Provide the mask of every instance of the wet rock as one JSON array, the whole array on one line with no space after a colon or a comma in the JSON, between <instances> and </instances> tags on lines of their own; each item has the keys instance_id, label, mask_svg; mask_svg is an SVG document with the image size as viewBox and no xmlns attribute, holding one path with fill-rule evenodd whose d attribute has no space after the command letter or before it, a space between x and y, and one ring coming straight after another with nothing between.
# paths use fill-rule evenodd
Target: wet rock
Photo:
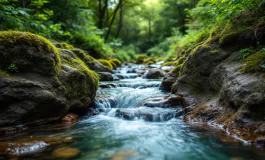
<instances>
[{"instance_id":1,"label":"wet rock","mask_svg":"<svg viewBox=\"0 0 265 160\"><path fill-rule=\"evenodd\" d=\"M94 108L95 108L101 112L102 111L104 111L109 108L115 107L117 104L117 102L115 98L111 96L106 95L102 95L98 97L97 96L92 106Z\"/></svg>"},{"instance_id":2,"label":"wet rock","mask_svg":"<svg viewBox=\"0 0 265 160\"><path fill-rule=\"evenodd\" d=\"M23 156L27 155L32 154L43 151L45 148L49 146L50 145L42 141L30 141L28 142L12 142L8 143L8 147L6 149L5 153L6 155L15 156Z\"/></svg>"},{"instance_id":3,"label":"wet rock","mask_svg":"<svg viewBox=\"0 0 265 160\"><path fill-rule=\"evenodd\" d=\"M61 119L63 120L61 121L66 122L77 122L80 118L77 114L71 113L69 113Z\"/></svg>"},{"instance_id":4,"label":"wet rock","mask_svg":"<svg viewBox=\"0 0 265 160\"><path fill-rule=\"evenodd\" d=\"M168 96L154 97L149 98L144 101L140 104L138 105L141 106L152 107L169 108L176 108L183 107L185 106L185 102L183 98L184 97L180 97L182 96L171 94L173 95Z\"/></svg>"},{"instance_id":5,"label":"wet rock","mask_svg":"<svg viewBox=\"0 0 265 160\"><path fill-rule=\"evenodd\" d=\"M133 79L139 77L139 75L134 73L130 73L132 74L116 74L117 77L121 79Z\"/></svg>"},{"instance_id":6,"label":"wet rock","mask_svg":"<svg viewBox=\"0 0 265 160\"><path fill-rule=\"evenodd\" d=\"M115 154L110 156L109 158L111 158L113 160L125 160L129 158L130 157L134 157L140 155L140 153L134 151L128 150L124 151L120 151L116 153Z\"/></svg>"},{"instance_id":7,"label":"wet rock","mask_svg":"<svg viewBox=\"0 0 265 160\"><path fill-rule=\"evenodd\" d=\"M114 79L111 73L109 72L98 72L98 73L100 76L100 81L113 81Z\"/></svg>"},{"instance_id":8,"label":"wet rock","mask_svg":"<svg viewBox=\"0 0 265 160\"><path fill-rule=\"evenodd\" d=\"M260 137L256 139L256 143L259 145L261 145L265 146L265 137Z\"/></svg>"},{"instance_id":9,"label":"wet rock","mask_svg":"<svg viewBox=\"0 0 265 160\"><path fill-rule=\"evenodd\" d=\"M163 77L164 76L164 72L162 70L158 69L150 69L147 74L144 75L144 78L151 79L159 79Z\"/></svg>"},{"instance_id":10,"label":"wet rock","mask_svg":"<svg viewBox=\"0 0 265 160\"><path fill-rule=\"evenodd\" d=\"M115 85L113 84L101 83L100 82L99 87L104 89L105 88L115 88Z\"/></svg>"},{"instance_id":11,"label":"wet rock","mask_svg":"<svg viewBox=\"0 0 265 160\"><path fill-rule=\"evenodd\" d=\"M126 83L122 84L124 83L121 83L114 85L117 87L121 87L136 88L142 89L147 88L157 88L161 85L159 84L161 83L151 82L147 84L137 83L133 84L135 83L129 83L131 84Z\"/></svg>"},{"instance_id":12,"label":"wet rock","mask_svg":"<svg viewBox=\"0 0 265 160\"><path fill-rule=\"evenodd\" d=\"M162 81L161 86L162 89L167 91L171 91L171 88L172 86L176 81L179 76L180 70L181 70L181 66L179 66L175 68L171 71L165 75Z\"/></svg>"},{"instance_id":13,"label":"wet rock","mask_svg":"<svg viewBox=\"0 0 265 160\"><path fill-rule=\"evenodd\" d=\"M182 113L174 109L169 109L155 108L142 107L138 108L122 109L120 109L116 110L115 117L123 118L124 119L129 120L133 120L136 118L142 119L146 121L158 122L163 121L167 121L171 119L182 115Z\"/></svg>"},{"instance_id":14,"label":"wet rock","mask_svg":"<svg viewBox=\"0 0 265 160\"><path fill-rule=\"evenodd\" d=\"M73 137L68 137L64 139L63 142L66 143L72 143L73 141Z\"/></svg>"},{"instance_id":15,"label":"wet rock","mask_svg":"<svg viewBox=\"0 0 265 160\"><path fill-rule=\"evenodd\" d=\"M183 65L181 73L182 75L178 80L179 83L176 82L175 85L180 84L178 85L186 84L190 85L193 89L200 90L200 92L206 91L205 92L209 90L209 83L208 79L212 72L214 71L215 67L230 56L230 53L214 48L202 46L198 48L194 54L190 55ZM212 52L212 50L216 50L218 52ZM176 89L179 86L175 86Z\"/></svg>"},{"instance_id":16,"label":"wet rock","mask_svg":"<svg viewBox=\"0 0 265 160\"><path fill-rule=\"evenodd\" d=\"M80 152L78 149L67 147L61 147L63 148L58 148L53 151L53 157L58 158L72 158L77 156Z\"/></svg>"}]
</instances>

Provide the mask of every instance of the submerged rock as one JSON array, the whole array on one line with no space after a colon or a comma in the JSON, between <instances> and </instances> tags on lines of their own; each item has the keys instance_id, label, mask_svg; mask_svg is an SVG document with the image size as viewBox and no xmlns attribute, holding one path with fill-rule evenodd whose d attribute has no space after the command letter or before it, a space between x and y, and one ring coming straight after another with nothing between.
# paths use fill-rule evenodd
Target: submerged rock
<instances>
[{"instance_id":1,"label":"submerged rock","mask_svg":"<svg viewBox=\"0 0 265 160\"><path fill-rule=\"evenodd\" d=\"M148 73L144 75L144 78L151 79L159 79L163 77L165 75L163 71L159 69L151 69L147 72Z\"/></svg>"},{"instance_id":2,"label":"submerged rock","mask_svg":"<svg viewBox=\"0 0 265 160\"><path fill-rule=\"evenodd\" d=\"M56 158L72 158L77 156L80 152L78 149L67 147L60 147L62 148L58 148L53 151L53 156Z\"/></svg>"},{"instance_id":3,"label":"submerged rock","mask_svg":"<svg viewBox=\"0 0 265 160\"><path fill-rule=\"evenodd\" d=\"M81 118L76 114L72 113L68 113L67 115L62 118L62 121L67 122L76 122Z\"/></svg>"},{"instance_id":4,"label":"submerged rock","mask_svg":"<svg viewBox=\"0 0 265 160\"><path fill-rule=\"evenodd\" d=\"M185 102L183 98L181 96L172 94L173 95L168 96L154 97L149 98L145 100L140 104L138 105L141 106L152 107L169 108L178 108L183 107L185 106Z\"/></svg>"},{"instance_id":5,"label":"submerged rock","mask_svg":"<svg viewBox=\"0 0 265 160\"><path fill-rule=\"evenodd\" d=\"M136 118L142 119L146 121L158 122L163 121L167 121L173 118L174 118L178 117L182 115L181 110L171 109L154 108L142 107L138 107L140 108L136 108L120 109L116 110L115 117L123 118L124 119L129 120L133 120Z\"/></svg>"}]
</instances>

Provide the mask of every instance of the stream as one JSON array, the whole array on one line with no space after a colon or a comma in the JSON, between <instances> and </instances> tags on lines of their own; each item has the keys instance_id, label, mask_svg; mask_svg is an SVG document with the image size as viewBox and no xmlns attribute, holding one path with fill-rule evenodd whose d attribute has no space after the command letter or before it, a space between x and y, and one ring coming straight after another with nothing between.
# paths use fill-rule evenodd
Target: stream
<instances>
[{"instance_id":1,"label":"stream","mask_svg":"<svg viewBox=\"0 0 265 160\"><path fill-rule=\"evenodd\" d=\"M263 149L256 146L229 136L226 132L220 129L205 125L197 124L186 124L183 120L183 116L176 116L177 108L160 108L156 107L152 108L141 106L141 102L149 97L163 95L169 95L170 93L164 92L159 89L161 81L144 79L138 76L138 72L145 72L145 66L141 65L130 64L116 70L115 74L121 80L110 82L101 82L101 85L108 85L113 87L98 90L95 105L99 114L94 116L88 116L83 118L75 124L59 124L47 125L31 128L18 134L0 137L0 159L10 159L14 160L21 159L25 160L42 159L57 159L55 151L57 148L68 147L77 149L80 153L76 156L68 159L83 160L111 159L112 160L206 160L252 160L265 159L265 153ZM2 149L4 145L8 145L9 156L1 155ZM158 63L151 67L159 67ZM63 150L60 152L68 152Z\"/></svg>"}]
</instances>

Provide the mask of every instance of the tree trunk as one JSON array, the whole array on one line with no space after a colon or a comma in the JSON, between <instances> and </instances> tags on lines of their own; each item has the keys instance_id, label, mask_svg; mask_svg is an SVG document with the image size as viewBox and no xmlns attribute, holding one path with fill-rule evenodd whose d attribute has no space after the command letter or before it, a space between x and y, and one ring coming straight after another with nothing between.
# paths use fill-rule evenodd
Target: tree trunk
<instances>
[{"instance_id":1,"label":"tree trunk","mask_svg":"<svg viewBox=\"0 0 265 160\"><path fill-rule=\"evenodd\" d=\"M112 26L115 19L117 13L119 9L119 7L121 3L122 0L119 0L119 2L117 6L114 11L110 24L108 28L108 29L107 33L105 37L105 41L107 41L111 32Z\"/></svg>"},{"instance_id":2,"label":"tree trunk","mask_svg":"<svg viewBox=\"0 0 265 160\"><path fill-rule=\"evenodd\" d=\"M120 5L119 9L120 7L120 17L118 26L117 31L115 38L117 39L119 36L119 34L122 28L123 18L123 0L119 0L121 1Z\"/></svg>"},{"instance_id":3,"label":"tree trunk","mask_svg":"<svg viewBox=\"0 0 265 160\"><path fill-rule=\"evenodd\" d=\"M149 36L149 42L153 41L152 40L151 36L152 38L152 25L151 27L152 23L152 22L150 18L148 20L148 24L149 28L148 26Z\"/></svg>"}]
</instances>

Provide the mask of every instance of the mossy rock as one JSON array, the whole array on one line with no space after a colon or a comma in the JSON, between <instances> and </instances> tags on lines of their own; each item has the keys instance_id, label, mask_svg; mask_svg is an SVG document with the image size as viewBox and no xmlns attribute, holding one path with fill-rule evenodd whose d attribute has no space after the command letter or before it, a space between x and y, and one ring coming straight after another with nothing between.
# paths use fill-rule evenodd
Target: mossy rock
<instances>
[{"instance_id":1,"label":"mossy rock","mask_svg":"<svg viewBox=\"0 0 265 160\"><path fill-rule=\"evenodd\" d=\"M74 49L75 47L74 46L69 44L65 42L63 42L61 43L64 49Z\"/></svg>"},{"instance_id":2,"label":"mossy rock","mask_svg":"<svg viewBox=\"0 0 265 160\"><path fill-rule=\"evenodd\" d=\"M75 48L76 49L72 49L71 51L78 56L81 60L85 61L89 61L87 60L91 61L95 61L95 58L91 56L85 51L81 49Z\"/></svg>"},{"instance_id":3,"label":"mossy rock","mask_svg":"<svg viewBox=\"0 0 265 160\"><path fill-rule=\"evenodd\" d=\"M117 69L117 66L113 61L109 60L110 64L111 62L112 67L114 70Z\"/></svg>"},{"instance_id":4,"label":"mossy rock","mask_svg":"<svg viewBox=\"0 0 265 160\"><path fill-rule=\"evenodd\" d=\"M157 63L156 62L154 58L147 58L146 61L145 59L143 63L149 65Z\"/></svg>"},{"instance_id":5,"label":"mossy rock","mask_svg":"<svg viewBox=\"0 0 265 160\"><path fill-rule=\"evenodd\" d=\"M69 101L69 106L83 106L84 109L88 109L86 104L91 104L92 100L95 96L99 81L99 77L97 73L89 69L85 63L85 62L78 58L74 53L69 50L62 50L62 64L63 62L62 69L64 72L63 71L61 75L60 73L59 79L62 85L62 88ZM74 110L73 107L72 110Z\"/></svg>"},{"instance_id":6,"label":"mossy rock","mask_svg":"<svg viewBox=\"0 0 265 160\"><path fill-rule=\"evenodd\" d=\"M243 68L242 67L241 71L251 72L260 71L265 71L265 53L260 51L259 52L255 52L257 53L251 55L244 60L244 64L245 64Z\"/></svg>"},{"instance_id":7,"label":"mossy rock","mask_svg":"<svg viewBox=\"0 0 265 160\"><path fill-rule=\"evenodd\" d=\"M258 43L263 43L264 45L265 35L265 18L260 13L256 13L248 11L245 11L230 20L225 24L223 24L216 28L208 40L208 42L212 42L216 43L217 42L222 47L227 48L231 48L234 50L244 47L254 46Z\"/></svg>"},{"instance_id":8,"label":"mossy rock","mask_svg":"<svg viewBox=\"0 0 265 160\"><path fill-rule=\"evenodd\" d=\"M176 62L172 61L168 62L166 62L161 65L163 66L175 66Z\"/></svg>"},{"instance_id":9,"label":"mossy rock","mask_svg":"<svg viewBox=\"0 0 265 160\"><path fill-rule=\"evenodd\" d=\"M111 69L113 69L113 67L110 61L108 60L103 59L99 59L98 62L99 62L103 65Z\"/></svg>"},{"instance_id":10,"label":"mossy rock","mask_svg":"<svg viewBox=\"0 0 265 160\"><path fill-rule=\"evenodd\" d=\"M148 56L144 55L141 55L137 58L136 63L137 64L143 64L144 63L147 58L148 60Z\"/></svg>"},{"instance_id":11,"label":"mossy rock","mask_svg":"<svg viewBox=\"0 0 265 160\"><path fill-rule=\"evenodd\" d=\"M59 72L60 60L60 55L58 49L48 40L41 36L36 35L28 32L6 31L0 31L0 48L2 48L0 52L0 69L7 71L9 70L11 64L15 65L17 69L17 72L21 73L26 72L35 72L42 75L54 75Z\"/></svg>"},{"instance_id":12,"label":"mossy rock","mask_svg":"<svg viewBox=\"0 0 265 160\"><path fill-rule=\"evenodd\" d=\"M110 62L114 63L117 67L120 67L122 64L123 63L119 60L115 58L111 58L110 61Z\"/></svg>"}]
</instances>

